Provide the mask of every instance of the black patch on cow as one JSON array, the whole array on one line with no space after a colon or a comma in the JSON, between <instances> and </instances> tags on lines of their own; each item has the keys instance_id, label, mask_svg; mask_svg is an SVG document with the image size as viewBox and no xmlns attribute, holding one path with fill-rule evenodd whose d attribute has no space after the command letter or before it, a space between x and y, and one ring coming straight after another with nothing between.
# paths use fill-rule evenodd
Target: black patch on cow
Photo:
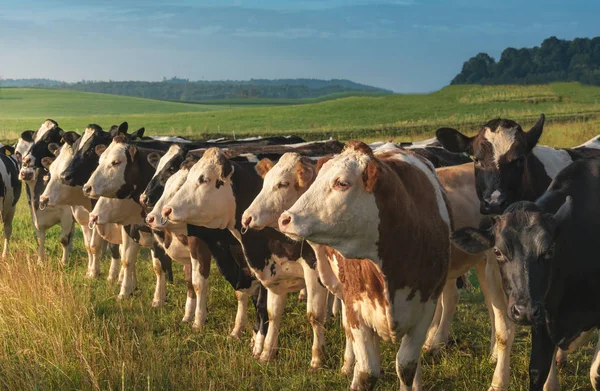
<instances>
[{"instance_id":1,"label":"black patch on cow","mask_svg":"<svg viewBox=\"0 0 600 391\"><path fill-rule=\"evenodd\" d=\"M109 243L109 248L111 253L111 257L114 259L120 259L120 245L118 244Z\"/></svg>"}]
</instances>

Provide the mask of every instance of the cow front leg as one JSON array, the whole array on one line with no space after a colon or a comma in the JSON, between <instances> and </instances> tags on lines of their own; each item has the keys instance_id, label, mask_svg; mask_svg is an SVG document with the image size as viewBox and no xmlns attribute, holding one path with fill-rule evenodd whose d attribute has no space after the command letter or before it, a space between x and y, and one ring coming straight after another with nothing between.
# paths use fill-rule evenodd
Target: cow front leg
<instances>
[{"instance_id":1,"label":"cow front leg","mask_svg":"<svg viewBox=\"0 0 600 391\"><path fill-rule=\"evenodd\" d=\"M192 274L192 282L196 296L196 311L192 328L197 331L201 331L207 319L207 304L209 277L211 257L210 251L205 243L195 237L190 237L188 243L190 250Z\"/></svg>"},{"instance_id":2,"label":"cow front leg","mask_svg":"<svg viewBox=\"0 0 600 391\"><path fill-rule=\"evenodd\" d=\"M234 327L230 335L233 339L239 339L244 331L247 321L248 302L249 296L247 292L241 291L236 291L235 293L237 301L237 310L236 314Z\"/></svg>"},{"instance_id":3,"label":"cow front leg","mask_svg":"<svg viewBox=\"0 0 600 391\"><path fill-rule=\"evenodd\" d=\"M157 257L159 256L155 250L151 250L153 268L156 278L156 282L154 295L152 303L152 307L156 308L164 306L166 299L166 276L163 270L161 260Z\"/></svg>"},{"instance_id":4,"label":"cow front leg","mask_svg":"<svg viewBox=\"0 0 600 391\"><path fill-rule=\"evenodd\" d=\"M287 293L277 294L270 290L267 290L267 310L269 322L268 323L268 330L264 342L264 346L259 359L260 362L269 362L275 357L277 346L279 332L287 295Z\"/></svg>"},{"instance_id":5,"label":"cow front leg","mask_svg":"<svg viewBox=\"0 0 600 391\"><path fill-rule=\"evenodd\" d=\"M268 290L261 284L260 284L258 293L255 304L257 318L255 330L253 350L253 358L259 359L262 353L264 347L264 343L269 327L267 306Z\"/></svg>"},{"instance_id":6,"label":"cow front leg","mask_svg":"<svg viewBox=\"0 0 600 391\"><path fill-rule=\"evenodd\" d=\"M545 325L532 326L532 346L530 356L529 374L530 378L530 391L550 391L557 390L556 385L549 375L551 371L551 367L555 367L554 357L556 349L554 344L548 334ZM547 387L543 385L548 381L549 380Z\"/></svg>"},{"instance_id":7,"label":"cow front leg","mask_svg":"<svg viewBox=\"0 0 600 391\"><path fill-rule=\"evenodd\" d=\"M102 252L104 244L104 240L96 229L92 229L90 235L90 239L89 248L91 255L91 262L88 266L88 270L86 276L88 278L95 278L99 277L100 273L100 261L102 256Z\"/></svg>"},{"instance_id":8,"label":"cow front leg","mask_svg":"<svg viewBox=\"0 0 600 391\"><path fill-rule=\"evenodd\" d=\"M318 272L302 262L307 294L307 315L310 323L313 329L313 335L312 356L310 366L313 370L321 367L325 353L325 332L324 325L328 307L328 290L318 281Z\"/></svg>"},{"instance_id":9,"label":"cow front leg","mask_svg":"<svg viewBox=\"0 0 600 391\"><path fill-rule=\"evenodd\" d=\"M38 245L38 251L37 249L38 256L37 263L42 266L45 256L44 254L45 250L45 244L46 232L45 230L37 229L36 232L37 239Z\"/></svg>"},{"instance_id":10,"label":"cow front leg","mask_svg":"<svg viewBox=\"0 0 600 391\"><path fill-rule=\"evenodd\" d=\"M66 266L68 259L69 254L72 248L72 244L74 229L74 221L72 215L68 215L69 218L66 223L61 221L61 232L59 240L62 249L61 265Z\"/></svg>"},{"instance_id":11,"label":"cow front leg","mask_svg":"<svg viewBox=\"0 0 600 391\"><path fill-rule=\"evenodd\" d=\"M130 296L137 287L137 280L135 270L135 264L137 259L137 255L139 251L139 246L127 233L124 228L122 231L122 242L123 250L122 267L123 275L120 292L117 299L124 299Z\"/></svg>"},{"instance_id":12,"label":"cow front leg","mask_svg":"<svg viewBox=\"0 0 600 391\"><path fill-rule=\"evenodd\" d=\"M484 262L478 262L475 267L481 290L484 297L484 301L490 318L491 331L490 338L490 354L489 359L491 363L496 363L498 358L497 346L496 343L495 317L494 308L490 300L491 294L489 285L487 281L486 273L487 253ZM496 262L494 258L490 258L492 262Z\"/></svg>"},{"instance_id":13,"label":"cow front leg","mask_svg":"<svg viewBox=\"0 0 600 391\"><path fill-rule=\"evenodd\" d=\"M191 322L194 318L197 298L194 287L192 281L192 268L191 263L183 265L184 275L186 283L187 292L185 308L184 316L182 320L183 323Z\"/></svg>"},{"instance_id":14,"label":"cow front leg","mask_svg":"<svg viewBox=\"0 0 600 391\"><path fill-rule=\"evenodd\" d=\"M353 342L354 353L356 357L356 363L354 367L354 373L350 389L353 390L372 390L380 376L381 368L380 343L379 339L374 330L367 326L359 319L358 324L349 327Z\"/></svg>"},{"instance_id":15,"label":"cow front leg","mask_svg":"<svg viewBox=\"0 0 600 391\"><path fill-rule=\"evenodd\" d=\"M12 223L14 216L15 212L15 208L10 208L12 209L8 211L3 215L4 237L4 245L2 254L2 258L5 259L8 253L9 242L12 234Z\"/></svg>"},{"instance_id":16,"label":"cow front leg","mask_svg":"<svg viewBox=\"0 0 600 391\"><path fill-rule=\"evenodd\" d=\"M406 391L412 390L421 391L421 385L420 354L426 337L428 328L431 323L436 304L433 300L424 303L416 324L403 336L401 344L396 356L396 371L400 381L400 391Z\"/></svg>"},{"instance_id":17,"label":"cow front leg","mask_svg":"<svg viewBox=\"0 0 600 391\"><path fill-rule=\"evenodd\" d=\"M121 260L120 245L111 243L109 245L111 256L111 262L109 272L107 278L108 282L114 282L119 280L120 268Z\"/></svg>"},{"instance_id":18,"label":"cow front leg","mask_svg":"<svg viewBox=\"0 0 600 391\"><path fill-rule=\"evenodd\" d=\"M491 259L485 263L485 280L488 292L488 296L494 315L493 321L495 325L495 348L497 356L496 366L489 391L508 390L510 378L510 355L516 331L516 325L509 318L507 312L508 307L497 262L495 259ZM481 270L478 271L478 275L482 274ZM480 269L481 265L476 266Z\"/></svg>"},{"instance_id":19,"label":"cow front leg","mask_svg":"<svg viewBox=\"0 0 600 391\"><path fill-rule=\"evenodd\" d=\"M341 301L341 310L342 324L344 329L345 335L345 342L344 361L341 370L342 374L348 376L353 373L355 362L355 355L353 345L353 337L347 321L345 305Z\"/></svg>"}]
</instances>

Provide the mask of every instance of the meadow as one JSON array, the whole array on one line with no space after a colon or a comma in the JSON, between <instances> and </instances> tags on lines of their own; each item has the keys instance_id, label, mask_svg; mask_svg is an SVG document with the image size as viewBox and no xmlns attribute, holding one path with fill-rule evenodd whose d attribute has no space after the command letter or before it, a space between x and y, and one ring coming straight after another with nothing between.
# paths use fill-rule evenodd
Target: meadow
<instances>
[{"instance_id":1,"label":"meadow","mask_svg":"<svg viewBox=\"0 0 600 391\"><path fill-rule=\"evenodd\" d=\"M210 276L209 319L201 333L192 331L190 324L180 324L186 294L182 268L174 263L174 283L167 286L167 306L158 309L151 307L154 276L147 251L142 251L137 264L139 287L131 299L117 301L118 287L107 282L108 259L102 264L102 277L96 280L84 279L87 264L80 231L75 234L74 249L66 268L59 264L58 229L51 230L47 241L47 259L39 266L36 262L34 230L24 196L19 203L9 258L0 262L0 390L331 390L348 388L351 380L340 374L344 339L339 317L326 324L327 358L323 368L313 373L309 368L312 331L307 320L305 303L297 303L296 295L290 295L283 321L277 360L269 364L260 364L250 356L251 324L240 341L228 337L234 322L236 302L232 288L226 284L214 266ZM36 101L29 100L35 94L46 93L47 90L0 89L0 139L13 140L25 128L36 129L47 116L58 120L64 130L82 130L90 121L106 126L128 119L131 128L146 126L148 134L188 134L185 129L191 126L190 135L200 137L206 133L212 134L213 127L236 123L236 134L307 133L317 138L332 135L344 140L364 131L362 139L392 138L395 141L430 138L439 124L474 131L465 124L475 124L499 115L530 123L543 111L549 119L542 142L551 146L574 146L600 133L600 89L575 84L536 86L536 92L501 87L451 87L430 95L345 98L338 101L272 108L214 107L81 93L75 99L67 95L45 97L58 99L51 104L42 98ZM423 355L423 390L487 390L495 365L489 362L489 318L475 276L470 277L474 287L462 291L449 346L437 356ZM569 365L559 372L563 390L590 390L588 371L593 354L593 343L570 355ZM527 328L519 327L512 355L511 390L527 390L530 341ZM393 363L398 346L390 343L382 344L382 378L377 385L378 390L398 389L398 383ZM327 117L339 133L310 126L308 117L325 124ZM86 112L86 100L100 103ZM397 133L385 133L381 129L395 127ZM211 126L211 132L202 131L202 126ZM269 118L269 127L260 120Z\"/></svg>"}]
</instances>

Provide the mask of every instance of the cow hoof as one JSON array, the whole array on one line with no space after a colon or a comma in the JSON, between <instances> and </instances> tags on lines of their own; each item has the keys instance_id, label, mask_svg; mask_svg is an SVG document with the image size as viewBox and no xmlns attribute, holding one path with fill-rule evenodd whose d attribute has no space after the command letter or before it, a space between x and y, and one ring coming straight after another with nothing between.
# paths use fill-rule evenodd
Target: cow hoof
<instances>
[{"instance_id":1,"label":"cow hoof","mask_svg":"<svg viewBox=\"0 0 600 391\"><path fill-rule=\"evenodd\" d=\"M193 321L194 317L192 316L187 316L187 315L182 318L181 323L189 323Z\"/></svg>"},{"instance_id":2,"label":"cow hoof","mask_svg":"<svg viewBox=\"0 0 600 391\"><path fill-rule=\"evenodd\" d=\"M242 331L240 330L233 330L230 335L230 338L238 340L240 340L242 333Z\"/></svg>"},{"instance_id":3,"label":"cow hoof","mask_svg":"<svg viewBox=\"0 0 600 391\"><path fill-rule=\"evenodd\" d=\"M345 376L349 376L353 374L353 370L351 365L344 363L344 364L341 368L341 374Z\"/></svg>"},{"instance_id":4,"label":"cow hoof","mask_svg":"<svg viewBox=\"0 0 600 391\"><path fill-rule=\"evenodd\" d=\"M273 358L274 354L269 354L265 351L263 351L259 358L259 362L263 363L267 363L273 360Z\"/></svg>"},{"instance_id":5,"label":"cow hoof","mask_svg":"<svg viewBox=\"0 0 600 391\"><path fill-rule=\"evenodd\" d=\"M203 322L194 322L192 325L192 330L195 332L201 332L203 328Z\"/></svg>"},{"instance_id":6,"label":"cow hoof","mask_svg":"<svg viewBox=\"0 0 600 391\"><path fill-rule=\"evenodd\" d=\"M157 308L162 307L166 304L165 303L163 300L153 300L152 305L153 308Z\"/></svg>"},{"instance_id":7,"label":"cow hoof","mask_svg":"<svg viewBox=\"0 0 600 391\"><path fill-rule=\"evenodd\" d=\"M439 355L442 350L446 347L446 343L439 343L435 344L426 346L424 344L423 351L427 353L434 356Z\"/></svg>"},{"instance_id":8,"label":"cow hoof","mask_svg":"<svg viewBox=\"0 0 600 391\"><path fill-rule=\"evenodd\" d=\"M567 366L567 361L568 363L567 356L565 355L558 355L557 354L556 365L558 369L562 369Z\"/></svg>"}]
</instances>

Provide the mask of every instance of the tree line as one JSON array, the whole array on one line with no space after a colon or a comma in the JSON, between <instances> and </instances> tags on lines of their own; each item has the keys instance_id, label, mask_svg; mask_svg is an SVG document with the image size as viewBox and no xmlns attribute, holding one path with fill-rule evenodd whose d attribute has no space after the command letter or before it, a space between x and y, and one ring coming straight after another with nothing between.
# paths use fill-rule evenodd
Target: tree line
<instances>
[{"instance_id":1,"label":"tree line","mask_svg":"<svg viewBox=\"0 0 600 391\"><path fill-rule=\"evenodd\" d=\"M82 81L74 83L68 83L45 79L0 80L0 86L40 87L122 95L154 99L177 101L192 101L251 98L274 99L293 99L314 98L337 93L344 93L356 91L367 92L391 93L391 91L341 79L324 80L316 79L281 79L277 80L257 79L252 79L248 81L194 81L174 77L169 79L165 78L160 82L134 81Z\"/></svg>"},{"instance_id":2,"label":"tree line","mask_svg":"<svg viewBox=\"0 0 600 391\"><path fill-rule=\"evenodd\" d=\"M480 53L466 61L463 65L462 70L451 82L451 84L538 84L562 81L576 81L583 84L600 85L600 37L591 38L577 38L573 40L561 40L553 36L544 40L539 47L515 49L510 47L505 49L500 56L500 60L496 62L494 58L485 53Z\"/></svg>"}]
</instances>

